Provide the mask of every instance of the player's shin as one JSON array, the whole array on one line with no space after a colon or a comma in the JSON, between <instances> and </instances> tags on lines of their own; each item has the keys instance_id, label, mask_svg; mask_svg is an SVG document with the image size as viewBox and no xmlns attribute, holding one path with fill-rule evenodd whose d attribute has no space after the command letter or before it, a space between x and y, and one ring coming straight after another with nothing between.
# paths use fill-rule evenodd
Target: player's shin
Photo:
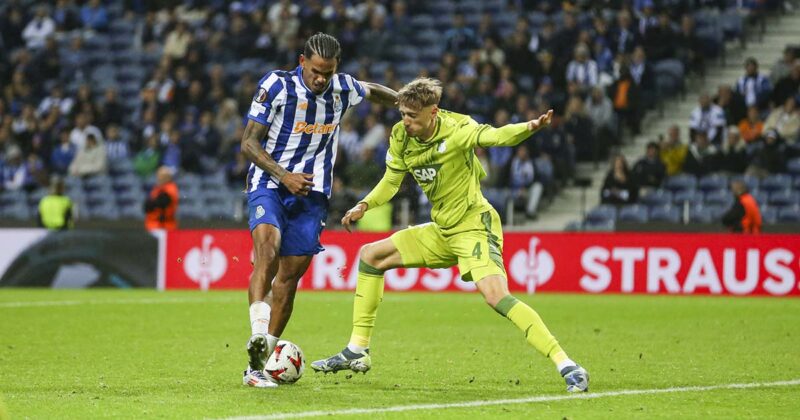
<instances>
[{"instance_id":1,"label":"player's shin","mask_svg":"<svg viewBox=\"0 0 800 420\"><path fill-rule=\"evenodd\" d=\"M360 353L369 347L370 340L376 317L378 306L382 300L384 288L384 280L383 271L377 269L362 261L359 263L358 280L354 299L353 314L353 328L348 349L355 353Z\"/></svg>"},{"instance_id":2,"label":"player's shin","mask_svg":"<svg viewBox=\"0 0 800 420\"><path fill-rule=\"evenodd\" d=\"M507 295L498 302L494 309L514 323L518 328L524 332L527 342L542 354L551 359L560 372L564 367L571 365L576 365L568 357L544 323L538 313L528 305L520 301L511 295Z\"/></svg>"}]
</instances>

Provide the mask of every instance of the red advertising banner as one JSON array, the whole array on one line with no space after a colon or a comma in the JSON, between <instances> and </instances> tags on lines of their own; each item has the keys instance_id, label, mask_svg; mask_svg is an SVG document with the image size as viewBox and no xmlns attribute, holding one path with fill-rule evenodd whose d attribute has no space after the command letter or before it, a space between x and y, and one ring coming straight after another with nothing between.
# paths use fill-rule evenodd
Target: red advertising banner
<instances>
[{"instance_id":1,"label":"red advertising banner","mask_svg":"<svg viewBox=\"0 0 800 420\"><path fill-rule=\"evenodd\" d=\"M685 294L800 296L800 235L655 234L629 233L609 234L555 233L505 233L504 255L511 291L523 292ZM248 231L169 231L167 238L164 288L247 289L251 270L252 243ZM299 287L306 290L353 290L356 284L358 251L363 244L387 237L387 234L349 233L339 231L323 233L322 242L326 250L314 258ZM386 289L398 291L475 291L474 283L461 281L458 269L399 269L386 272Z\"/></svg>"}]
</instances>

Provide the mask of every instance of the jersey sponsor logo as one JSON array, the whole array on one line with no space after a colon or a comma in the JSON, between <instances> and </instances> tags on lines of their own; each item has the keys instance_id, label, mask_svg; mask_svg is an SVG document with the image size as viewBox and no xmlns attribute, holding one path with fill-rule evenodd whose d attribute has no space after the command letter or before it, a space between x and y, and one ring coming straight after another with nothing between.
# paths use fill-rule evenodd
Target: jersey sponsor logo
<instances>
[{"instance_id":1,"label":"jersey sponsor logo","mask_svg":"<svg viewBox=\"0 0 800 420\"><path fill-rule=\"evenodd\" d=\"M441 164L436 165L431 165L413 168L412 172L417 181L421 183L429 183L433 181L436 177L441 166Z\"/></svg>"},{"instance_id":2,"label":"jersey sponsor logo","mask_svg":"<svg viewBox=\"0 0 800 420\"><path fill-rule=\"evenodd\" d=\"M293 130L294 133L317 134L329 134L333 132L336 128L336 124L318 124L320 123L309 124L303 121L297 121Z\"/></svg>"},{"instance_id":3,"label":"jersey sponsor logo","mask_svg":"<svg viewBox=\"0 0 800 420\"><path fill-rule=\"evenodd\" d=\"M268 94L267 90L263 88L259 88L256 94L253 99L256 102L261 103L265 102L268 96Z\"/></svg>"}]
</instances>

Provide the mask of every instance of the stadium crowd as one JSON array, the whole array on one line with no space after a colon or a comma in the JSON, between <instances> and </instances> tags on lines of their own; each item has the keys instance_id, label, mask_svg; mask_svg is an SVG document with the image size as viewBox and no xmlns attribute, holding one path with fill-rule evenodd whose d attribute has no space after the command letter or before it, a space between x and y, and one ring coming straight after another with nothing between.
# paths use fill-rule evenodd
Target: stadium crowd
<instances>
[{"instance_id":1,"label":"stadium crowd","mask_svg":"<svg viewBox=\"0 0 800 420\"><path fill-rule=\"evenodd\" d=\"M225 200L237 200L249 164L239 152L244 117L260 77L269 70L294 68L305 37L322 30L339 38L344 53L340 70L396 89L420 74L436 77L446 85L442 107L497 126L530 119L552 107L557 115L552 126L519 147L476 151L489 175L484 182L488 198L502 211L509 201L530 216L535 216L540 196L551 197L573 177L576 161L602 159L627 133L638 134L643 113L683 88L686 75L703 76L706 61L723 53L724 41L741 37L748 20L782 4L776 1L668 0L601 1L509 0L361 0L357 1L219 0L156 1L140 0L59 0L54 3L9 0L0 5L0 172L5 192L25 191L29 200L41 196L51 174L67 176L67 192L95 218L142 217L141 204L159 166L171 168L181 189L182 217L233 217ZM799 71L789 54L772 70L772 80L748 73L734 88L721 87L715 98L704 97L693 117L692 144L680 145L679 133L671 133L659 148L668 175L698 166L703 173L718 169L704 158L744 147L766 172L776 171L770 158L797 140L795 100ZM381 177L389 130L399 118L397 111L372 105L360 107L342 123L331 216L336 218ZM35 215L14 201L20 194L5 194L0 203L4 216L33 219ZM397 196L409 199L416 214L426 216L424 195L410 181ZM209 213L206 199L222 201L218 213ZM682 154L681 163L670 162L668 156ZM751 154L750 145L764 144Z\"/></svg>"}]
</instances>

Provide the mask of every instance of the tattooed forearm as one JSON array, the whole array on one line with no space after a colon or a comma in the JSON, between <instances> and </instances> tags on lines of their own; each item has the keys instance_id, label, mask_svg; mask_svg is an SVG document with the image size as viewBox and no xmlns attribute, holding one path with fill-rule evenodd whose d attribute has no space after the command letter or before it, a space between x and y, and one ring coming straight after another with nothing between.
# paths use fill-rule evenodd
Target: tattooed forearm
<instances>
[{"instance_id":1,"label":"tattooed forearm","mask_svg":"<svg viewBox=\"0 0 800 420\"><path fill-rule=\"evenodd\" d=\"M285 175L288 171L282 167L262 148L260 143L268 131L268 127L248 119L241 142L241 149L244 156L258 167L279 180Z\"/></svg>"},{"instance_id":2,"label":"tattooed forearm","mask_svg":"<svg viewBox=\"0 0 800 420\"><path fill-rule=\"evenodd\" d=\"M376 83L365 82L369 90L369 93L367 97L371 102L375 102L388 107L396 106L397 92L390 88Z\"/></svg>"}]
</instances>

